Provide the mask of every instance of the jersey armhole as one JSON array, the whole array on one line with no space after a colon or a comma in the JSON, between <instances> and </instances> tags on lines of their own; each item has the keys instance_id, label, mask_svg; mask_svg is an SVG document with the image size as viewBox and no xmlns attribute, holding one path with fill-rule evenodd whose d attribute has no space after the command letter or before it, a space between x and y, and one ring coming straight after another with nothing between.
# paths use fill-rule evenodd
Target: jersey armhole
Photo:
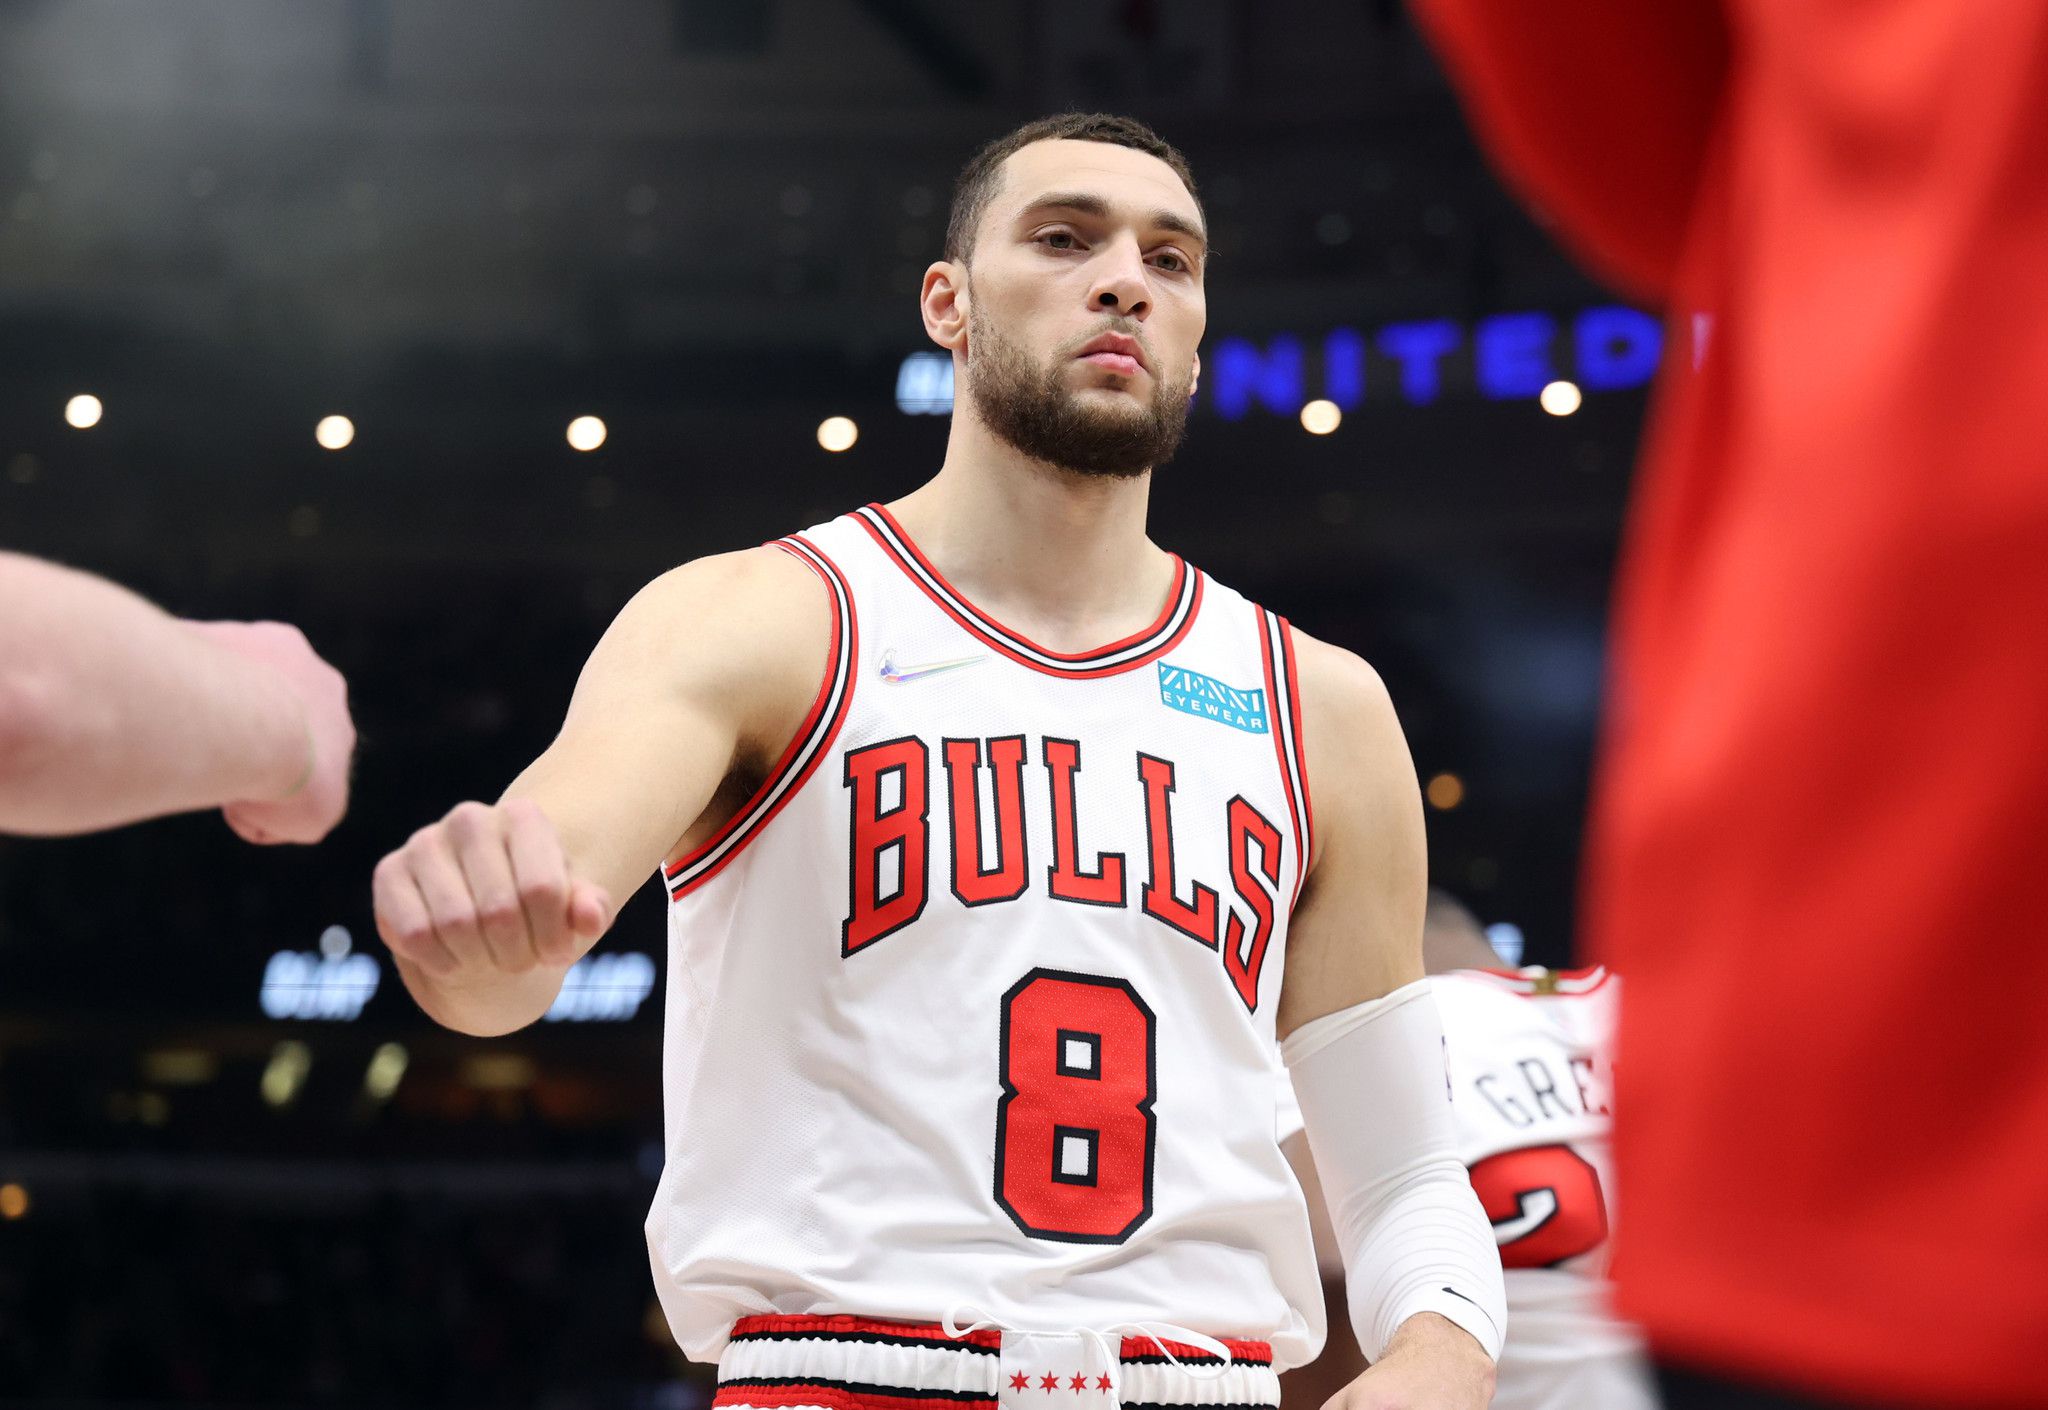
<instances>
[{"instance_id":1,"label":"jersey armhole","mask_svg":"<svg viewBox=\"0 0 2048 1410\"><path fill-rule=\"evenodd\" d=\"M1261 656L1277 761L1292 823L1298 859L1293 898L1297 902L1309 871L1314 846L1313 819L1302 738L1299 690L1291 627L1287 620L1261 607L1256 609L1259 620Z\"/></svg>"},{"instance_id":2,"label":"jersey armhole","mask_svg":"<svg viewBox=\"0 0 2048 1410\"><path fill-rule=\"evenodd\" d=\"M857 623L851 591L838 567L812 543L798 534L769 544L800 560L820 578L826 588L832 615L830 648L823 678L807 716L765 780L726 824L710 839L663 869L663 879L672 901L680 899L715 876L740 853L794 797L822 761L846 719L854 691L859 653Z\"/></svg>"}]
</instances>

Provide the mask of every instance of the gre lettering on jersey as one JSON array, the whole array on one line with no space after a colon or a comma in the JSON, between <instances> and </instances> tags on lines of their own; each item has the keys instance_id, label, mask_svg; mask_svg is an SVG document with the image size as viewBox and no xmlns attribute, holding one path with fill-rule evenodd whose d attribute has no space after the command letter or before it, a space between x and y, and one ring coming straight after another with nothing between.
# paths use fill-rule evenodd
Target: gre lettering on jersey
<instances>
[{"instance_id":1,"label":"gre lettering on jersey","mask_svg":"<svg viewBox=\"0 0 2048 1410\"><path fill-rule=\"evenodd\" d=\"M1250 733L1265 734L1268 729L1264 689L1238 689L1204 674L1162 661L1157 667L1160 701L1170 708L1201 718L1211 719Z\"/></svg>"}]
</instances>

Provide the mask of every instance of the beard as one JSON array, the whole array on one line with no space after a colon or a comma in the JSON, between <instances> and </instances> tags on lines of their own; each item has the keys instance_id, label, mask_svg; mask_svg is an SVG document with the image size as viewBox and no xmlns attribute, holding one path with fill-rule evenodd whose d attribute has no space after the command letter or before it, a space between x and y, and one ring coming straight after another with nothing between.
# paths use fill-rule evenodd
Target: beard
<instances>
[{"instance_id":1,"label":"beard","mask_svg":"<svg viewBox=\"0 0 2048 1410\"><path fill-rule=\"evenodd\" d=\"M1132 479L1171 459L1185 432L1192 376L1175 383L1153 377L1154 389L1148 405L1085 400L1066 385L1068 354L1039 367L1022 347L1003 338L975 307L970 309L969 394L976 412L993 433L1026 456L1081 476Z\"/></svg>"}]
</instances>

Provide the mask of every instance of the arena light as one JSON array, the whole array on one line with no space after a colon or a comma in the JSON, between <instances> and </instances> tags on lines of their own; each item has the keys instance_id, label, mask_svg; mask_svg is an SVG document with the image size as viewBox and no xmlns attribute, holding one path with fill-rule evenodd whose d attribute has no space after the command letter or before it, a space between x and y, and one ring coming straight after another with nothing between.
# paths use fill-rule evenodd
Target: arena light
<instances>
[{"instance_id":1,"label":"arena light","mask_svg":"<svg viewBox=\"0 0 2048 1410\"><path fill-rule=\"evenodd\" d=\"M204 1049L164 1048L143 1053L140 1066L144 1080L157 1086L196 1086L213 1081L218 1074L219 1062L213 1053Z\"/></svg>"},{"instance_id":2,"label":"arena light","mask_svg":"<svg viewBox=\"0 0 2048 1410\"><path fill-rule=\"evenodd\" d=\"M389 1100L397 1089L409 1064L409 1055L404 1045L394 1042L385 1042L375 1050L365 1072L364 1091L370 1099L380 1103Z\"/></svg>"},{"instance_id":3,"label":"arena light","mask_svg":"<svg viewBox=\"0 0 2048 1410\"><path fill-rule=\"evenodd\" d=\"M554 1003L544 1015L545 1022L621 1022L633 1018L652 991L656 980L656 968L652 957L637 951L619 951L578 960L570 969Z\"/></svg>"},{"instance_id":4,"label":"arena light","mask_svg":"<svg viewBox=\"0 0 2048 1410\"><path fill-rule=\"evenodd\" d=\"M1465 798L1465 786L1457 774L1443 771L1432 777L1426 785L1425 795L1431 806L1441 811L1449 811L1459 806Z\"/></svg>"},{"instance_id":5,"label":"arena light","mask_svg":"<svg viewBox=\"0 0 2048 1410\"><path fill-rule=\"evenodd\" d=\"M9 1182L0 1186L0 1219L15 1221L25 1217L31 1207L27 1189L18 1183Z\"/></svg>"},{"instance_id":6,"label":"arena light","mask_svg":"<svg viewBox=\"0 0 2048 1410\"><path fill-rule=\"evenodd\" d=\"M349 417L338 414L333 414L322 418L317 424L315 434L317 443L326 450L337 451L346 448L355 438L355 426Z\"/></svg>"},{"instance_id":7,"label":"arena light","mask_svg":"<svg viewBox=\"0 0 2048 1410\"><path fill-rule=\"evenodd\" d=\"M463 1081L473 1089L490 1092L503 1092L520 1090L531 1086L538 1075L537 1068L532 1060L521 1054L508 1052L484 1052L464 1059L461 1069Z\"/></svg>"},{"instance_id":8,"label":"arena light","mask_svg":"<svg viewBox=\"0 0 2048 1410\"><path fill-rule=\"evenodd\" d=\"M1300 412L1300 424L1311 434L1321 436L1330 434L1338 428L1342 420L1342 412L1335 402L1327 399L1315 399L1304 404Z\"/></svg>"},{"instance_id":9,"label":"arena light","mask_svg":"<svg viewBox=\"0 0 2048 1410\"><path fill-rule=\"evenodd\" d=\"M605 443L609 431L603 420L593 415L576 416L569 424L566 435L569 445L576 450L583 452L595 451Z\"/></svg>"},{"instance_id":10,"label":"arena light","mask_svg":"<svg viewBox=\"0 0 2048 1410\"><path fill-rule=\"evenodd\" d=\"M856 443L859 433L857 424L850 418L843 416L831 416L820 423L816 434L819 445L828 452L838 453L848 450Z\"/></svg>"},{"instance_id":11,"label":"arena light","mask_svg":"<svg viewBox=\"0 0 2048 1410\"><path fill-rule=\"evenodd\" d=\"M304 1043L289 1040L276 1045L260 1079L260 1093L266 1104L274 1108L285 1108L295 1099L302 1087L311 1065L311 1052Z\"/></svg>"},{"instance_id":12,"label":"arena light","mask_svg":"<svg viewBox=\"0 0 2048 1410\"><path fill-rule=\"evenodd\" d=\"M99 424L103 416L104 408L100 399L94 395L81 393L70 398L66 405L64 415L68 424L77 429L89 429Z\"/></svg>"},{"instance_id":13,"label":"arena light","mask_svg":"<svg viewBox=\"0 0 2048 1410\"><path fill-rule=\"evenodd\" d=\"M1581 407L1583 400L1580 388L1573 382L1566 380L1554 380L1543 387L1539 395L1539 402L1543 409L1551 415L1561 417L1571 415Z\"/></svg>"},{"instance_id":14,"label":"arena light","mask_svg":"<svg viewBox=\"0 0 2048 1410\"><path fill-rule=\"evenodd\" d=\"M895 392L898 409L908 415L950 415L954 400L954 367L950 354L931 350L910 353L899 367Z\"/></svg>"},{"instance_id":15,"label":"arena light","mask_svg":"<svg viewBox=\"0 0 2048 1410\"><path fill-rule=\"evenodd\" d=\"M261 1012L273 1019L354 1021L378 990L382 974L376 959L368 954L352 953L352 937L346 926L329 925L320 936L318 953L286 950L273 953L267 961L259 993Z\"/></svg>"}]
</instances>

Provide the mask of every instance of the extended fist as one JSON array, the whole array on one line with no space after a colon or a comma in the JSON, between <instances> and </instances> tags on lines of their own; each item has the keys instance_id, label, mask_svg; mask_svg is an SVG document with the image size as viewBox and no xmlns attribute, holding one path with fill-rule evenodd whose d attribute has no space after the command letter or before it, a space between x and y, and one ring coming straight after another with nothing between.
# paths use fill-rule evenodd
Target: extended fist
<instances>
[{"instance_id":1,"label":"extended fist","mask_svg":"<svg viewBox=\"0 0 2048 1410\"><path fill-rule=\"evenodd\" d=\"M381 936L394 953L438 979L487 972L523 974L541 965L567 967L589 949L609 924L612 902L602 887L570 877L567 856L553 824L532 800L514 799L497 806L465 801L441 820L422 829L378 864L373 877L374 910Z\"/></svg>"},{"instance_id":2,"label":"extended fist","mask_svg":"<svg viewBox=\"0 0 2048 1410\"><path fill-rule=\"evenodd\" d=\"M319 842L342 819L348 805L350 768L357 737L348 706L346 681L338 671L318 655L298 628L277 622L193 622L185 625L215 645L273 669L297 698L304 711L309 754L305 775L292 792L281 799L236 801L223 810L229 826L245 840L259 844Z\"/></svg>"}]
</instances>

